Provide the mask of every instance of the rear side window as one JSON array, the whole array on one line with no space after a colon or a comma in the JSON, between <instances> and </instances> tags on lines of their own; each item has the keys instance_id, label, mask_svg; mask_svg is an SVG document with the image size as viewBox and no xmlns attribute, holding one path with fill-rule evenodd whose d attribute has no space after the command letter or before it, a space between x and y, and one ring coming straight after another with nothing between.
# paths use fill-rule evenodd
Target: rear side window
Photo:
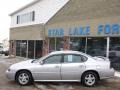
<instances>
[{"instance_id":1,"label":"rear side window","mask_svg":"<svg viewBox=\"0 0 120 90\"><path fill-rule=\"evenodd\" d=\"M83 62L82 57L83 56L77 55L64 55L64 63L78 63Z\"/></svg>"}]
</instances>

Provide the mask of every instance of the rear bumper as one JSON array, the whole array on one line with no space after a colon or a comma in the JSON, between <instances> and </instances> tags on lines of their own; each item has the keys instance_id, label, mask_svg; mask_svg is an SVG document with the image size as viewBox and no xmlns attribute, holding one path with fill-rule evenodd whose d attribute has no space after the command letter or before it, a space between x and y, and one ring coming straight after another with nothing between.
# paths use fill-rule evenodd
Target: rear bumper
<instances>
[{"instance_id":1,"label":"rear bumper","mask_svg":"<svg viewBox=\"0 0 120 90\"><path fill-rule=\"evenodd\" d=\"M103 73L101 77L100 78L100 79L104 79L111 78L115 76L115 70L112 68Z\"/></svg>"}]
</instances>

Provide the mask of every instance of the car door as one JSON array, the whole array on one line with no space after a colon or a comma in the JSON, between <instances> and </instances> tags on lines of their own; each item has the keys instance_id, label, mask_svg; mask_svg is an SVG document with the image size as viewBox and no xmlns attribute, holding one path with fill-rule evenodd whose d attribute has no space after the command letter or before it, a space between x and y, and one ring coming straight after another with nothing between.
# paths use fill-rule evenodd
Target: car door
<instances>
[{"instance_id":1,"label":"car door","mask_svg":"<svg viewBox=\"0 0 120 90\"><path fill-rule=\"evenodd\" d=\"M80 55L74 54L67 54L63 56L64 58L63 57L64 61L62 64L61 68L61 72L62 80L67 80L65 81L70 80L78 80L76 81L80 80L81 75L82 73L85 69L85 65L83 59L87 59L87 58Z\"/></svg>"},{"instance_id":2,"label":"car door","mask_svg":"<svg viewBox=\"0 0 120 90\"><path fill-rule=\"evenodd\" d=\"M43 64L38 66L37 64L36 68L37 66L36 70L36 74L35 78L39 81L45 80L46 81L57 80L61 80L60 70L61 66L61 62L62 56L60 55L53 55L51 56L50 56L43 60Z\"/></svg>"}]
</instances>

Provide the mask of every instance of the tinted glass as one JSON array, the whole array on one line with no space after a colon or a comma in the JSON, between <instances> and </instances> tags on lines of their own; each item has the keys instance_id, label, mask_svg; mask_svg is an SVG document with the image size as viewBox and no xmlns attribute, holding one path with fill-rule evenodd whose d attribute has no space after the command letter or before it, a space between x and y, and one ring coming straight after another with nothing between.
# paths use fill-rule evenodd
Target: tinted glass
<instances>
[{"instance_id":1,"label":"tinted glass","mask_svg":"<svg viewBox=\"0 0 120 90\"><path fill-rule=\"evenodd\" d=\"M63 38L56 38L56 50L59 51L63 50L63 42L64 44Z\"/></svg>"},{"instance_id":2,"label":"tinted glass","mask_svg":"<svg viewBox=\"0 0 120 90\"><path fill-rule=\"evenodd\" d=\"M107 38L103 38L102 36L102 38L96 37L97 38L91 37L93 38L88 37L90 38L87 38L87 54L91 55L92 56L106 56L107 40Z\"/></svg>"},{"instance_id":3,"label":"tinted glass","mask_svg":"<svg viewBox=\"0 0 120 90\"><path fill-rule=\"evenodd\" d=\"M44 63L47 64L59 64L61 61L62 56L60 55L56 55L58 56L54 56L48 57L47 60L46 58Z\"/></svg>"},{"instance_id":4,"label":"tinted glass","mask_svg":"<svg viewBox=\"0 0 120 90\"><path fill-rule=\"evenodd\" d=\"M35 57L36 59L42 57L42 52L43 42L41 41L36 41L35 52Z\"/></svg>"},{"instance_id":5,"label":"tinted glass","mask_svg":"<svg viewBox=\"0 0 120 90\"><path fill-rule=\"evenodd\" d=\"M28 41L28 58L30 58L34 59L34 44L35 46L34 41Z\"/></svg>"},{"instance_id":6,"label":"tinted glass","mask_svg":"<svg viewBox=\"0 0 120 90\"><path fill-rule=\"evenodd\" d=\"M49 41L49 52L51 52L55 51L55 38L50 38Z\"/></svg>"},{"instance_id":7,"label":"tinted glass","mask_svg":"<svg viewBox=\"0 0 120 90\"><path fill-rule=\"evenodd\" d=\"M74 37L70 38L70 50L80 51L81 52L85 52L86 38L83 38Z\"/></svg>"},{"instance_id":8,"label":"tinted glass","mask_svg":"<svg viewBox=\"0 0 120 90\"><path fill-rule=\"evenodd\" d=\"M21 41L16 41L16 56L21 56L21 48L20 50Z\"/></svg>"},{"instance_id":9,"label":"tinted glass","mask_svg":"<svg viewBox=\"0 0 120 90\"><path fill-rule=\"evenodd\" d=\"M120 37L111 37L110 40L110 47L109 54L109 58L111 62L112 67L116 70L120 70Z\"/></svg>"},{"instance_id":10,"label":"tinted glass","mask_svg":"<svg viewBox=\"0 0 120 90\"><path fill-rule=\"evenodd\" d=\"M21 51L21 55L22 57L26 57L27 51L27 41L22 41L20 44Z\"/></svg>"}]
</instances>

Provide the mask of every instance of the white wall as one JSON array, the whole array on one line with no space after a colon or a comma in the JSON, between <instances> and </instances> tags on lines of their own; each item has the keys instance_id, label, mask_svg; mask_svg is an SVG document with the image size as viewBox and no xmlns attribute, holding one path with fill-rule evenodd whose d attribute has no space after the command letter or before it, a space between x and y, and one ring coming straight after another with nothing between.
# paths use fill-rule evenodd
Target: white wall
<instances>
[{"instance_id":1,"label":"white wall","mask_svg":"<svg viewBox=\"0 0 120 90\"><path fill-rule=\"evenodd\" d=\"M13 27L17 27L30 25L39 24L44 24L58 12L69 0L40 0L39 2L21 11L11 16L11 29ZM35 11L35 21L33 22L26 23L20 24L15 23L17 22L17 15L20 15L28 12L32 12L30 11Z\"/></svg>"}]
</instances>

